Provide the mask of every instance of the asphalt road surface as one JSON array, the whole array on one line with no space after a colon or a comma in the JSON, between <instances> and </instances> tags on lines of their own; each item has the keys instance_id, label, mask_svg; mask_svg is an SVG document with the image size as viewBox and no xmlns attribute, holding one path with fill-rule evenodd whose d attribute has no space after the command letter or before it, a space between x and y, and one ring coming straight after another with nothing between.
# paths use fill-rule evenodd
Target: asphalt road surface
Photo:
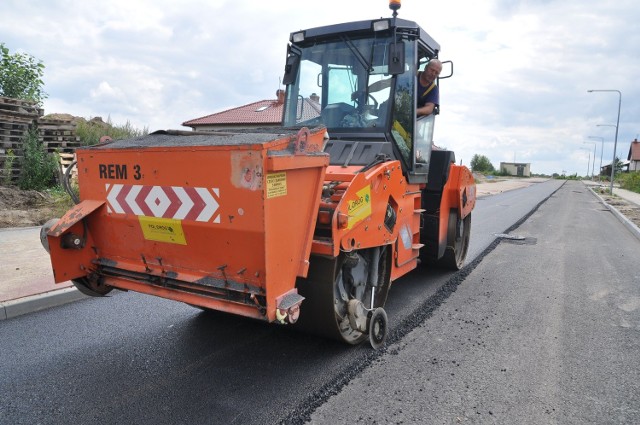
<instances>
[{"instance_id":1,"label":"asphalt road surface","mask_svg":"<svg viewBox=\"0 0 640 425\"><path fill-rule=\"evenodd\" d=\"M640 420L640 271L638 265L639 241L578 182L569 182L511 234L525 238L520 240L505 239L473 269L458 288L429 318L402 339L324 403L310 417L312 423L423 423L446 424L469 423L530 424L639 424Z\"/></svg>"},{"instance_id":2,"label":"asphalt road surface","mask_svg":"<svg viewBox=\"0 0 640 425\"><path fill-rule=\"evenodd\" d=\"M206 314L182 304L133 293L120 293L106 299L92 299L0 322L0 423L124 423L156 424L199 423L303 423L394 422L453 423L468 419L504 423L586 422L622 422L638 418L637 364L639 317L638 275L630 274L633 249L638 250L638 241L578 183L551 181L479 200L473 215L470 267L457 274L422 270L394 283L387 306L391 329L387 349L375 352L366 345L351 347L294 332L287 328L222 314ZM494 237L521 223L532 211L536 211L513 232L520 233L537 223L525 242L496 244ZM609 401L585 403L586 396ZM568 412L582 414L568 421ZM552 413L539 413L543 405Z\"/></svg>"}]
</instances>

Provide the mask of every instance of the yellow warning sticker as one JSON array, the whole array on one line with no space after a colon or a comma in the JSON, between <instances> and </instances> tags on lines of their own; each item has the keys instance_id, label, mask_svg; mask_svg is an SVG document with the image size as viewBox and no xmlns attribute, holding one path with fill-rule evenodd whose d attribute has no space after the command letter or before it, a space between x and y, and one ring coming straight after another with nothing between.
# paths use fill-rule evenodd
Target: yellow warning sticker
<instances>
[{"instance_id":1,"label":"yellow warning sticker","mask_svg":"<svg viewBox=\"0 0 640 425\"><path fill-rule=\"evenodd\" d=\"M160 218L142 216L138 216L141 228L145 239L155 241L162 242L185 245L187 244L183 230L181 221L176 219Z\"/></svg>"},{"instance_id":2,"label":"yellow warning sticker","mask_svg":"<svg viewBox=\"0 0 640 425\"><path fill-rule=\"evenodd\" d=\"M281 196L287 195L287 179L286 172L275 173L267 174L266 178L267 190L267 199L276 197Z\"/></svg>"},{"instance_id":3,"label":"yellow warning sticker","mask_svg":"<svg viewBox=\"0 0 640 425\"><path fill-rule=\"evenodd\" d=\"M368 185L356 193L357 198L353 200L349 200L347 205L348 209L348 223L347 228L350 229L357 223L363 220L371 215L371 198L370 200L371 193L370 186Z\"/></svg>"}]
</instances>

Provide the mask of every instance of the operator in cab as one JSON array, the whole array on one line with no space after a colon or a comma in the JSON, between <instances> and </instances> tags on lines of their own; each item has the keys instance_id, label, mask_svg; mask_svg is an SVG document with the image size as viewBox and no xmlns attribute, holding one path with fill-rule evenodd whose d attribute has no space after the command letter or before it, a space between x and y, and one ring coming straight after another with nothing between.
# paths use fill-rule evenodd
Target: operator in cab
<instances>
[{"instance_id":1,"label":"operator in cab","mask_svg":"<svg viewBox=\"0 0 640 425\"><path fill-rule=\"evenodd\" d=\"M435 82L442 70L442 64L440 60L434 58L430 60L426 68L418 74L418 96L416 113L418 117L432 114L437 106L439 106L439 89Z\"/></svg>"}]
</instances>

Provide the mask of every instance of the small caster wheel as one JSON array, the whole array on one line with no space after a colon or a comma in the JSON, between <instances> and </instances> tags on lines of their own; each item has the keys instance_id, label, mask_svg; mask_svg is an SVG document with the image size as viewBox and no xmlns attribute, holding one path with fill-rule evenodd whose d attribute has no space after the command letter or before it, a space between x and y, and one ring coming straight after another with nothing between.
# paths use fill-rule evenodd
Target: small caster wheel
<instances>
[{"instance_id":1,"label":"small caster wheel","mask_svg":"<svg viewBox=\"0 0 640 425\"><path fill-rule=\"evenodd\" d=\"M105 285L100 278L81 277L79 278L71 280L73 284L79 291L85 295L93 297L103 297L105 296L114 289L112 286Z\"/></svg>"},{"instance_id":2,"label":"small caster wheel","mask_svg":"<svg viewBox=\"0 0 640 425\"><path fill-rule=\"evenodd\" d=\"M49 253L50 253L50 248L48 243L47 234L50 230L59 220L60 219L55 218L48 221L41 227L40 232L40 237L41 243L45 250Z\"/></svg>"},{"instance_id":3,"label":"small caster wheel","mask_svg":"<svg viewBox=\"0 0 640 425\"><path fill-rule=\"evenodd\" d=\"M369 340L371 345L373 349L377 349L381 347L384 343L386 339L388 328L387 323L388 321L386 313L383 308L375 308L371 313L369 320Z\"/></svg>"}]
</instances>

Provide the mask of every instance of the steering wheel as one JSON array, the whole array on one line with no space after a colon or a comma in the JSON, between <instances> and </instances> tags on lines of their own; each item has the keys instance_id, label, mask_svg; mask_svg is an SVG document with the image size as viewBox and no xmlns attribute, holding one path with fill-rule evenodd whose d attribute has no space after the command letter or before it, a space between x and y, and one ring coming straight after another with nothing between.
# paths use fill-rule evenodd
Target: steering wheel
<instances>
[{"instance_id":1,"label":"steering wheel","mask_svg":"<svg viewBox=\"0 0 640 425\"><path fill-rule=\"evenodd\" d=\"M352 100L353 100L358 103L358 109L362 109L369 104L369 100L373 101L372 102L372 107L373 105L374 109L378 109L378 102L376 98L370 93L367 94L366 100L364 103L360 103L364 100L362 95L365 94L361 91L357 91L352 94Z\"/></svg>"},{"instance_id":2,"label":"steering wheel","mask_svg":"<svg viewBox=\"0 0 640 425\"><path fill-rule=\"evenodd\" d=\"M376 98L370 93L369 92L367 99L368 100L372 100L374 108L377 109L378 109L378 102Z\"/></svg>"}]
</instances>

